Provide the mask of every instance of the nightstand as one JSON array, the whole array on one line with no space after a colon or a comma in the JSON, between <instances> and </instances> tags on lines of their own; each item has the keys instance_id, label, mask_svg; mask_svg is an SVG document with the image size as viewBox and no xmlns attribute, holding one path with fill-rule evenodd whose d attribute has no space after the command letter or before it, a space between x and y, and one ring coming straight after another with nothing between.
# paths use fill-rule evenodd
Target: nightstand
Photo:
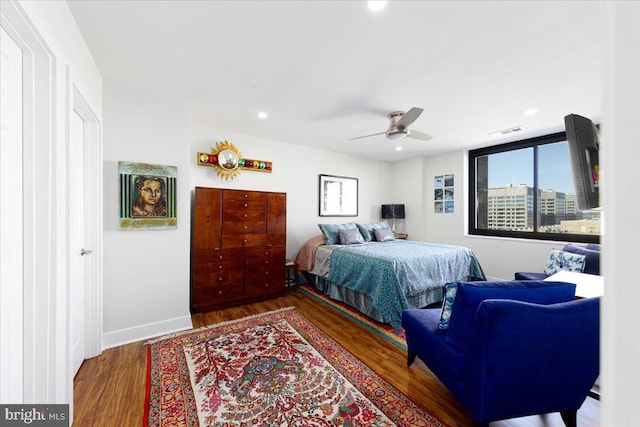
<instances>
[{"instance_id":1,"label":"nightstand","mask_svg":"<svg viewBox=\"0 0 640 427\"><path fill-rule=\"evenodd\" d=\"M287 259L285 265L286 278L285 279L285 286L288 288L292 288L300 284L298 280L298 265L293 260Z\"/></svg>"}]
</instances>

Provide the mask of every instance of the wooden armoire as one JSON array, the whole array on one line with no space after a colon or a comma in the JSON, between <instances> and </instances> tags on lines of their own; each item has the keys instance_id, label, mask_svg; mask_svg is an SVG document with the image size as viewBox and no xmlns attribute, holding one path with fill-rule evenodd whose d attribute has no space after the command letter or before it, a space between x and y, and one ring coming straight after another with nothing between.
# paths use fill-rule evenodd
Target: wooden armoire
<instances>
[{"instance_id":1,"label":"wooden armoire","mask_svg":"<svg viewBox=\"0 0 640 427\"><path fill-rule=\"evenodd\" d=\"M192 227L191 275L191 313L203 312L275 297L282 295L285 289L286 214L286 193L236 190L214 188L196 187Z\"/></svg>"}]
</instances>

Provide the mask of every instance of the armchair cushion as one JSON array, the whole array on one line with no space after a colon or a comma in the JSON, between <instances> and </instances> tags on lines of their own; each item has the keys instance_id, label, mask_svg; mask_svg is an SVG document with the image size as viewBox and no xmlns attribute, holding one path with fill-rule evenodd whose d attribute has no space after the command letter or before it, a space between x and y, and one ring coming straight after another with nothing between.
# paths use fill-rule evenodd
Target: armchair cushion
<instances>
[{"instance_id":1,"label":"armchair cushion","mask_svg":"<svg viewBox=\"0 0 640 427\"><path fill-rule=\"evenodd\" d=\"M452 310L447 338L460 347L466 347L470 337L473 318L480 304L486 299L503 299L514 300L538 304L551 304L570 301L574 299L576 285L562 282L540 281L486 281L484 282L458 282Z\"/></svg>"}]
</instances>

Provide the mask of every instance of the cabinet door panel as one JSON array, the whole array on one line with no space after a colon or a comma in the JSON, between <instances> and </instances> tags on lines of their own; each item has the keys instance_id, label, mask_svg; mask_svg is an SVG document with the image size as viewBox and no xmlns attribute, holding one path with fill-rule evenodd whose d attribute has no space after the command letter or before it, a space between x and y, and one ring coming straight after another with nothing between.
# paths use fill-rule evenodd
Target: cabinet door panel
<instances>
[{"instance_id":1,"label":"cabinet door panel","mask_svg":"<svg viewBox=\"0 0 640 427\"><path fill-rule=\"evenodd\" d=\"M194 225L192 241L193 243L193 249L219 248L221 243L221 195L222 193L220 189L206 188L196 188L195 194L194 213Z\"/></svg>"},{"instance_id":2,"label":"cabinet door panel","mask_svg":"<svg viewBox=\"0 0 640 427\"><path fill-rule=\"evenodd\" d=\"M269 193L267 199L267 222L268 226L267 231L267 246L286 246L286 193Z\"/></svg>"}]
</instances>

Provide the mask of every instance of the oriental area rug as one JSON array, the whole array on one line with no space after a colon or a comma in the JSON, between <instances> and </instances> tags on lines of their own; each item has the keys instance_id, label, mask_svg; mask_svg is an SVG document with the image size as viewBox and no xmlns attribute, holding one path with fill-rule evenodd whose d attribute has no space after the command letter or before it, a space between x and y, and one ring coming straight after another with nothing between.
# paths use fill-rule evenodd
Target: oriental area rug
<instances>
[{"instance_id":1,"label":"oriental area rug","mask_svg":"<svg viewBox=\"0 0 640 427\"><path fill-rule=\"evenodd\" d=\"M396 426L400 427L443 426L440 422L389 383L292 307L215 325L185 333L176 334L148 342L148 374L144 425L149 427L186 426L286 426L290 427L317 426Z\"/></svg>"},{"instance_id":2,"label":"oriental area rug","mask_svg":"<svg viewBox=\"0 0 640 427\"><path fill-rule=\"evenodd\" d=\"M405 331L402 327L395 329L388 324L378 322L365 315L354 308L342 302L331 299L311 285L304 284L299 287L300 291L339 312L350 319L372 331L388 341L396 345L404 350L407 350Z\"/></svg>"}]
</instances>

